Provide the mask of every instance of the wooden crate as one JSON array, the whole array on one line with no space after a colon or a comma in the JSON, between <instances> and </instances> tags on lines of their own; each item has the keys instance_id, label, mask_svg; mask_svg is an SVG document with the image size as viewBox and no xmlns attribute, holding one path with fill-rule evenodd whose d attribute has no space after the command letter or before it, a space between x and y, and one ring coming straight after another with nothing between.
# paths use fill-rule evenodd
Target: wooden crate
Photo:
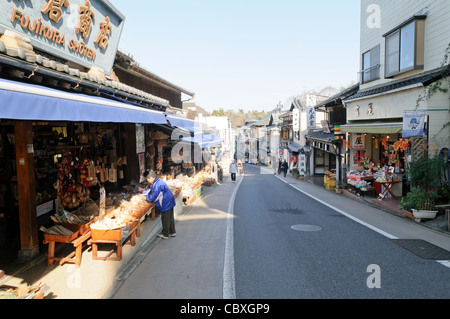
<instances>
[{"instance_id":1,"label":"wooden crate","mask_svg":"<svg viewBox=\"0 0 450 319\"><path fill-rule=\"evenodd\" d=\"M69 243L71 242L78 237L79 233L79 231L75 231L72 235L64 236L66 235L55 235L44 233L44 238L46 243L53 241L54 242L65 243Z\"/></svg>"},{"instance_id":2,"label":"wooden crate","mask_svg":"<svg viewBox=\"0 0 450 319\"><path fill-rule=\"evenodd\" d=\"M95 229L91 229L91 236L92 240L97 241L105 241L103 240L112 241L118 241L120 242L122 238L122 232L123 228L118 228L120 229L109 229L103 230Z\"/></svg>"},{"instance_id":3,"label":"wooden crate","mask_svg":"<svg viewBox=\"0 0 450 319\"><path fill-rule=\"evenodd\" d=\"M90 226L91 222L90 222L86 224L78 224L60 223L54 223L55 225L59 225L64 227L74 232L79 231L79 235L81 236L85 234L90 231Z\"/></svg>"}]
</instances>

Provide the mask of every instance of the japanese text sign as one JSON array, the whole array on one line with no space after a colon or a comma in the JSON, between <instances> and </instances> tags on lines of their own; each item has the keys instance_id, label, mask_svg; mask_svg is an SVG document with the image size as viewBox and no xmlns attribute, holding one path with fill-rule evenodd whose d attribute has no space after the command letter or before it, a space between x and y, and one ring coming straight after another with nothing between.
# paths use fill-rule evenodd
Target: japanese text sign
<instances>
[{"instance_id":1,"label":"japanese text sign","mask_svg":"<svg viewBox=\"0 0 450 319\"><path fill-rule=\"evenodd\" d=\"M20 1L2 1L0 5L0 33L4 33L6 29L12 30L29 38L33 47L60 59L73 62L87 68L96 66L104 70L107 75L111 73L125 19L125 17L106 0L34 0Z\"/></svg>"}]
</instances>

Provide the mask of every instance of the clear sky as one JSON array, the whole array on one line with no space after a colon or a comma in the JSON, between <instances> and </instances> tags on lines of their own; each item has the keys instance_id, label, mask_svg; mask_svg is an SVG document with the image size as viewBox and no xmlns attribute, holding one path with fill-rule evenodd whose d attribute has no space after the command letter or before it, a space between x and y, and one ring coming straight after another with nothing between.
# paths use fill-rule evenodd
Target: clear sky
<instances>
[{"instance_id":1,"label":"clear sky","mask_svg":"<svg viewBox=\"0 0 450 319\"><path fill-rule=\"evenodd\" d=\"M195 94L195 103L209 111L216 109L272 110L280 102L284 102L290 97L306 91L332 86L339 88L357 80L359 60L360 0L216 0L109 0L126 18L119 47L132 55L139 64L155 74Z\"/></svg>"}]
</instances>

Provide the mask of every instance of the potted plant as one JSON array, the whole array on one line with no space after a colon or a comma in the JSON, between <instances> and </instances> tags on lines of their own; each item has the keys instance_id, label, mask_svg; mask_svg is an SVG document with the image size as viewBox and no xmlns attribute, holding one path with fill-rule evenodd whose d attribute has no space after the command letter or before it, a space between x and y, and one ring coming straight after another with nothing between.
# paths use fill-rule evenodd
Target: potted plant
<instances>
[{"instance_id":1,"label":"potted plant","mask_svg":"<svg viewBox=\"0 0 450 319\"><path fill-rule=\"evenodd\" d=\"M410 192L406 194L406 196L401 199L401 204L400 208L404 211L405 215L406 216L420 222L422 218L423 219L434 219L438 211L433 209L434 207L434 203L437 198L437 194L433 192L428 192L419 186L412 188Z\"/></svg>"},{"instance_id":2,"label":"potted plant","mask_svg":"<svg viewBox=\"0 0 450 319\"><path fill-rule=\"evenodd\" d=\"M414 161L411 164L408 172L411 186L411 189L401 201L401 208L405 213L406 216L412 213L415 220L420 222L422 218L429 219L434 219L436 216L438 211L434 210L436 201L439 196L431 190L439 180L439 175L443 165L442 160L437 156L431 157L425 156Z\"/></svg>"}]
</instances>

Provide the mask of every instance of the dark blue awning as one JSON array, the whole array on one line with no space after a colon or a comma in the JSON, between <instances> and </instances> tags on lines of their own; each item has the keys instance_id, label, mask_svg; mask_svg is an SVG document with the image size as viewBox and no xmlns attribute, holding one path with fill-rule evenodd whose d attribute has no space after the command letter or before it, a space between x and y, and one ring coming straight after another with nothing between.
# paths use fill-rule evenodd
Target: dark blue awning
<instances>
[{"instance_id":1,"label":"dark blue awning","mask_svg":"<svg viewBox=\"0 0 450 319\"><path fill-rule=\"evenodd\" d=\"M211 134L198 133L193 137L183 137L182 140L190 142L197 144L202 148L210 147L218 145L223 143L224 141L223 139L215 135Z\"/></svg>"},{"instance_id":2,"label":"dark blue awning","mask_svg":"<svg viewBox=\"0 0 450 319\"><path fill-rule=\"evenodd\" d=\"M200 125L198 122L176 115L168 113L164 113L166 116L168 121L172 127L177 127L182 128L194 133L202 131L201 130Z\"/></svg>"},{"instance_id":3,"label":"dark blue awning","mask_svg":"<svg viewBox=\"0 0 450 319\"><path fill-rule=\"evenodd\" d=\"M295 143L290 143L288 146L291 151L296 152L298 152L303 148L301 147Z\"/></svg>"},{"instance_id":4,"label":"dark blue awning","mask_svg":"<svg viewBox=\"0 0 450 319\"><path fill-rule=\"evenodd\" d=\"M40 86L11 81L0 79L0 119L30 120L52 121L99 122L133 123L146 124L168 124L163 112L144 107L140 107L98 97L94 97L81 94L69 93Z\"/></svg>"}]
</instances>

